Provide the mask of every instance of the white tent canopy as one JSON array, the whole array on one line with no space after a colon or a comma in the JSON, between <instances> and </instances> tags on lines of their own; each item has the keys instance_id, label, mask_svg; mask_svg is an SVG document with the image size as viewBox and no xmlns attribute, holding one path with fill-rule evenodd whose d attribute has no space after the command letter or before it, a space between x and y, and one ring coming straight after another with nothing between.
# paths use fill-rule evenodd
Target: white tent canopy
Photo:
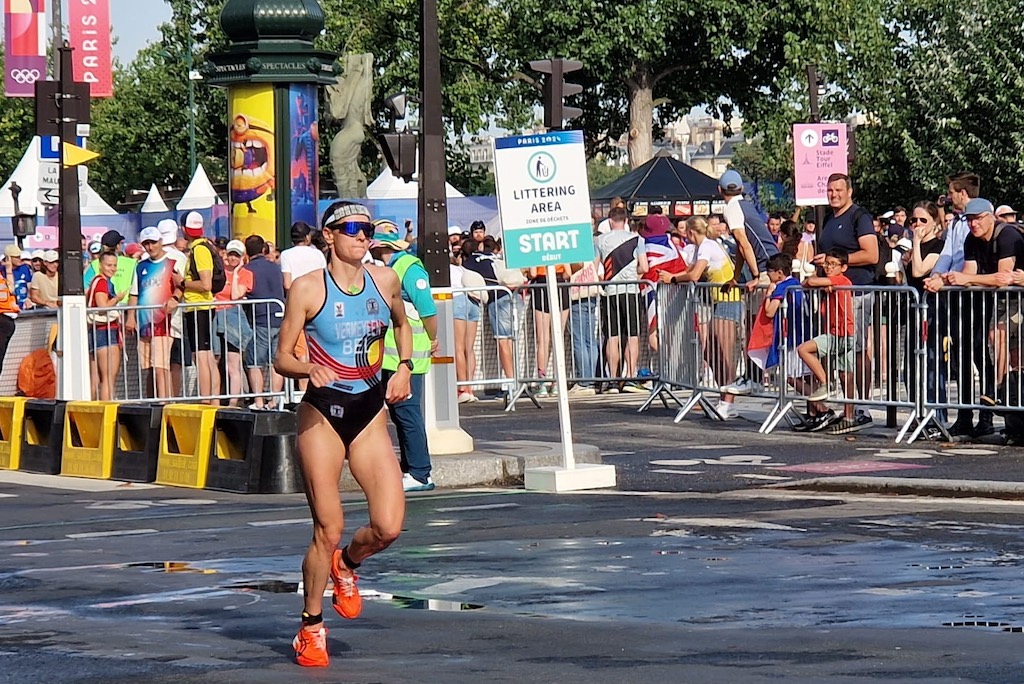
<instances>
[{"instance_id":1,"label":"white tent canopy","mask_svg":"<svg viewBox=\"0 0 1024 684\"><path fill-rule=\"evenodd\" d=\"M17 183L21 189L19 200L19 208L24 213L44 213L38 201L40 158L39 160L40 138L35 136L12 175L0 188L0 216L11 217L15 214L10 188L12 183ZM114 215L118 213L98 195L87 182L79 182L81 216L93 216ZM80 167L80 179L84 174L84 167Z\"/></svg>"},{"instance_id":2,"label":"white tent canopy","mask_svg":"<svg viewBox=\"0 0 1024 684\"><path fill-rule=\"evenodd\" d=\"M418 185L418 173L414 176L412 181L408 183L393 175L389 167L385 166L378 177L367 186L367 199L417 199L419 190ZM461 198L465 195L446 182L446 198Z\"/></svg>"},{"instance_id":3,"label":"white tent canopy","mask_svg":"<svg viewBox=\"0 0 1024 684\"><path fill-rule=\"evenodd\" d=\"M151 187L145 201L140 209L140 213L166 213L170 211L163 199L154 182Z\"/></svg>"},{"instance_id":4,"label":"white tent canopy","mask_svg":"<svg viewBox=\"0 0 1024 684\"><path fill-rule=\"evenodd\" d=\"M208 209L221 202L202 164L198 164L195 172L187 188L178 202L177 211Z\"/></svg>"}]
</instances>

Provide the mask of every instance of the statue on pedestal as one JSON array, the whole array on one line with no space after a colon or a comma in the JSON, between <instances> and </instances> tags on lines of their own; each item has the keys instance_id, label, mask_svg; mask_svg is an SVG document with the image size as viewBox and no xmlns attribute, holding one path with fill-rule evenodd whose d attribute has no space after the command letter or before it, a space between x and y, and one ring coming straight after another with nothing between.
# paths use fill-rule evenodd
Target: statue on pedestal
<instances>
[{"instance_id":1,"label":"statue on pedestal","mask_svg":"<svg viewBox=\"0 0 1024 684\"><path fill-rule=\"evenodd\" d=\"M339 198L362 198L366 196L367 180L359 166L362 144L365 138L365 126L372 126L374 122L371 110L373 83L373 54L347 54L344 59L344 74L337 84L326 87L331 117L342 123L342 129L333 139L330 146L330 158L332 171Z\"/></svg>"}]
</instances>

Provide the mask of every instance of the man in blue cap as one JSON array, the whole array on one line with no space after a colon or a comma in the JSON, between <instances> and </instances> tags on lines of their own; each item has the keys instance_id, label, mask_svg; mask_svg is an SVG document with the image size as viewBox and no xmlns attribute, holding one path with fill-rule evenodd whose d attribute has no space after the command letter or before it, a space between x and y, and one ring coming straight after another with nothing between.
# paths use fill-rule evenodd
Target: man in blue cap
<instances>
[{"instance_id":1,"label":"man in blue cap","mask_svg":"<svg viewBox=\"0 0 1024 684\"><path fill-rule=\"evenodd\" d=\"M998 223L992 203L987 199L976 197L967 202L963 212L970 230L963 245L964 262L960 270L945 273L941 278L945 286L998 288L1014 284L1013 272L1024 266L1024 238L1014 226ZM976 292L969 292L962 295L968 298L966 303L961 303L960 311L965 326L960 333L972 336L971 344L965 344L961 350L961 373L958 385L962 403L972 403L973 387L971 364L979 371L981 396L993 397L996 386L995 368L988 344L988 332L991 328L994 308L998 316L997 322L1010 318L1016 313L1008 310L1005 298L1001 304ZM970 430L969 437L978 438L994 433L992 411L982 410L979 414L979 423ZM959 411L957 421L963 428L971 427L972 411Z\"/></svg>"},{"instance_id":2,"label":"man in blue cap","mask_svg":"<svg viewBox=\"0 0 1024 684\"><path fill-rule=\"evenodd\" d=\"M409 243L401 238L398 227L388 219L374 221L375 231L370 250L373 258L395 271L401 283L401 294L413 333L412 373L410 380L411 398L388 405L389 413L396 428L401 454L401 468L403 472L403 487L405 491L432 491L435 485L431 477L431 466L422 407L425 375L430 370L431 358L437 347L437 311L430 288L428 274L420 259L408 253ZM399 357L393 333L389 331L385 338L383 370L385 384L398 369Z\"/></svg>"},{"instance_id":3,"label":"man in blue cap","mask_svg":"<svg viewBox=\"0 0 1024 684\"><path fill-rule=\"evenodd\" d=\"M735 241L734 270L738 281L743 282L739 274L744 273L746 277L746 290L751 291L759 285L768 285L767 260L779 252L777 241L752 203L743 198L744 187L742 178L738 172L730 169L723 173L719 182L719 190L726 203L723 213L728 229ZM730 385L725 388L727 398L720 407L728 413L726 418L735 416L731 396L752 393L753 385L749 375L743 373ZM742 302L722 302L716 308L716 317L729 319L738 326L744 326Z\"/></svg>"}]
</instances>

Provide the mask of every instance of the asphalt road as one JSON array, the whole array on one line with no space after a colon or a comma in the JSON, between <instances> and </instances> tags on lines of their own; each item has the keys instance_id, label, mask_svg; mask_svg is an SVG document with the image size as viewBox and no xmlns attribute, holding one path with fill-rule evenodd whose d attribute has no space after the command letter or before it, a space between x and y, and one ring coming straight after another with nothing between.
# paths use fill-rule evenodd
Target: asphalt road
<instances>
[{"instance_id":1,"label":"asphalt road","mask_svg":"<svg viewBox=\"0 0 1024 684\"><path fill-rule=\"evenodd\" d=\"M197 682L238 683L329 682L544 682L602 684L665 682L1021 682L1024 613L1019 596L1023 547L1019 502L796 492L763 487L776 482L751 476L807 478L805 471L775 470L796 464L876 462L927 465L932 476L964 467L965 459L1011 461L1014 453L985 447L994 454L920 454L915 458L878 455L891 445L879 437L755 436L752 424L715 425L696 418L674 426L667 410L636 417L629 398L619 405L589 401L576 404L577 441L599 443L620 471L618 491L550 495L510 490L439 491L411 497L404 533L394 547L363 565L360 586L367 598L363 616L352 622L327 614L333 663L327 671L302 670L290 662L290 640L297 626L299 565L310 531L302 496L245 496L0 472L0 682ZM507 417L490 406L472 405L465 423L472 434L550 440L557 415L551 403L542 411L524 408ZM359 497L345 496L349 528L366 522Z\"/></svg>"}]
</instances>

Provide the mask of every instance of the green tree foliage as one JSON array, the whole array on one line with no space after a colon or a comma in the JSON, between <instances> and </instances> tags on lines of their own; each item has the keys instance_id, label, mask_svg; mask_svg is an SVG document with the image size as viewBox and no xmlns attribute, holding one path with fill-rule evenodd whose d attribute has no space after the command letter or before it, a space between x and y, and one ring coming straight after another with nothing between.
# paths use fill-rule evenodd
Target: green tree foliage
<instances>
[{"instance_id":1,"label":"green tree foliage","mask_svg":"<svg viewBox=\"0 0 1024 684\"><path fill-rule=\"evenodd\" d=\"M865 80L875 80L878 98L868 110L873 124L863 129L858 139L860 157L856 167L864 193L883 207L936 195L945 191L945 176L965 169L977 172L982 178L982 194L997 203L1024 204L1021 180L1024 175L1024 72L1020 58L1024 35L1019 3L1008 0L980 0L975 3L942 3L935 0L894 0L892 38L896 46L890 55L892 67L882 73L862 74Z\"/></svg>"},{"instance_id":2,"label":"green tree foliage","mask_svg":"<svg viewBox=\"0 0 1024 684\"><path fill-rule=\"evenodd\" d=\"M701 104L727 119L734 109L757 118L772 111L792 91L796 72L818 58L841 52L848 59L858 59L861 34L870 37L879 15L871 13L876 0L855 3L851 0L754 0L740 4L726 0L667 0L609 3L602 0L584 0L553 5L542 0L498 0L510 18L513 39L508 43L522 61L560 55L583 61L586 70L572 75L585 89L578 102L585 112L580 121L593 154L628 132L630 165L635 168L652 157L652 123L663 125ZM852 47L837 51L836 45L844 36Z\"/></svg>"},{"instance_id":3,"label":"green tree foliage","mask_svg":"<svg viewBox=\"0 0 1024 684\"><path fill-rule=\"evenodd\" d=\"M625 165L617 164L609 165L604 155L598 155L587 161L587 167L588 183L591 190L597 189L603 187L616 180L626 173L629 169Z\"/></svg>"},{"instance_id":4,"label":"green tree foliage","mask_svg":"<svg viewBox=\"0 0 1024 684\"><path fill-rule=\"evenodd\" d=\"M90 183L107 200L114 203L131 197L131 190L147 190L151 183L184 188L190 180L188 94L189 70L196 67L210 45L211 21L219 18L219 6L214 16L211 5L200 9L186 0L171 0L172 19L161 27L162 40L143 48L129 65L116 67L114 97L94 102L91 146L103 155L102 163L94 164L90 174ZM214 181L224 178L226 161L226 101L223 91L195 82L197 157Z\"/></svg>"}]
</instances>

